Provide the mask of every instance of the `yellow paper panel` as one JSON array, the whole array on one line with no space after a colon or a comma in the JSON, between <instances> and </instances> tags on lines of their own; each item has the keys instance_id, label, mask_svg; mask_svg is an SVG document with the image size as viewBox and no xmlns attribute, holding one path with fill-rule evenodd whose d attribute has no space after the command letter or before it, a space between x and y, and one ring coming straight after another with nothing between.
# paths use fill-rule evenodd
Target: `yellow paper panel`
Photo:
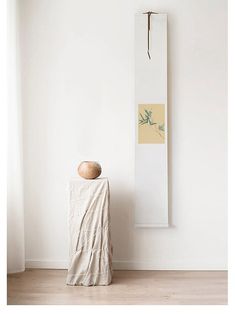
<instances>
[{"instance_id":1,"label":"yellow paper panel","mask_svg":"<svg viewBox=\"0 0 235 315\"><path fill-rule=\"evenodd\" d=\"M152 143L159 144L165 144L165 108L164 104L139 104L138 109L138 144L148 144Z\"/></svg>"}]
</instances>

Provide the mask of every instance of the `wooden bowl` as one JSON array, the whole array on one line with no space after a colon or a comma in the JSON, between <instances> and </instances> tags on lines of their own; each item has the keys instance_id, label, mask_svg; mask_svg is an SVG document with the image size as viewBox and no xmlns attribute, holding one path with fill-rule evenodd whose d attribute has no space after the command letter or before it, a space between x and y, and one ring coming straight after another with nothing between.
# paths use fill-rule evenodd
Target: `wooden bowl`
<instances>
[{"instance_id":1,"label":"wooden bowl","mask_svg":"<svg viewBox=\"0 0 235 315\"><path fill-rule=\"evenodd\" d=\"M82 177L86 179L94 179L100 176L102 170L100 164L94 161L82 161L78 167L78 174Z\"/></svg>"}]
</instances>

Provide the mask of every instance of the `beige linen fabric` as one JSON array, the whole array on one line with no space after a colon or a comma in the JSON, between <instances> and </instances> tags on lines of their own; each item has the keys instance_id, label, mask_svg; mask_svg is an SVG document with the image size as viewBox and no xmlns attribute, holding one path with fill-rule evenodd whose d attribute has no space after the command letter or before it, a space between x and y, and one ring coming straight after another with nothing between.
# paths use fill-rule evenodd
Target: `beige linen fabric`
<instances>
[{"instance_id":1,"label":"beige linen fabric","mask_svg":"<svg viewBox=\"0 0 235 315\"><path fill-rule=\"evenodd\" d=\"M109 194L109 183L107 178L100 178L93 180L89 180L71 179L69 187L70 198L69 221L69 240L70 244L69 263L68 273L66 283L69 285L82 285L86 286L97 285L107 285L111 283L112 279L112 249L110 227Z\"/></svg>"}]
</instances>

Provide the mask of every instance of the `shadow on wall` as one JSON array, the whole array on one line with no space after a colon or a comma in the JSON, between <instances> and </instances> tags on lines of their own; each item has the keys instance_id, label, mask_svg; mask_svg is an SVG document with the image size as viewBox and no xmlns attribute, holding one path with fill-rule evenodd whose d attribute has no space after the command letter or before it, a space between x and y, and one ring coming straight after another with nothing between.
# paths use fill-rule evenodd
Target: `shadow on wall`
<instances>
[{"instance_id":1,"label":"shadow on wall","mask_svg":"<svg viewBox=\"0 0 235 315\"><path fill-rule=\"evenodd\" d=\"M114 188L110 187L110 201L111 223L111 233L113 248L113 260L129 260L133 255L134 249L131 234L131 232L134 227L133 217L134 207L134 197L132 192L124 191L117 191L116 192Z\"/></svg>"},{"instance_id":2,"label":"shadow on wall","mask_svg":"<svg viewBox=\"0 0 235 315\"><path fill-rule=\"evenodd\" d=\"M172 208L172 186L173 188L172 181L172 128L172 122L171 117L175 117L172 114L172 105L173 99L171 91L172 91L172 64L170 56L171 56L171 39L170 41L172 28L171 27L173 17L168 14L167 39L167 119L168 125L167 123L168 133L167 137L168 139L168 212L169 226L173 227Z\"/></svg>"}]
</instances>

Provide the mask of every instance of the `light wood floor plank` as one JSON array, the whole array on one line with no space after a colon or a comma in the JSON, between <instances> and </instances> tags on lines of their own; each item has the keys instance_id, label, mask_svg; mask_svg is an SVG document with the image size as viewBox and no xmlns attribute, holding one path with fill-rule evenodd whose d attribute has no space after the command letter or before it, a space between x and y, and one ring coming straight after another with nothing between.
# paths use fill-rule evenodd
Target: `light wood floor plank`
<instances>
[{"instance_id":1,"label":"light wood floor plank","mask_svg":"<svg viewBox=\"0 0 235 315\"><path fill-rule=\"evenodd\" d=\"M65 282L67 271L63 270L29 269L22 273L16 274L12 274L8 276L8 304L28 305L51 304L55 305L68 304L134 304L187 305L210 305L227 304L227 271L126 271L122 270L113 272L113 283L109 286L86 287L76 286L77 287L66 286Z\"/></svg>"}]
</instances>

